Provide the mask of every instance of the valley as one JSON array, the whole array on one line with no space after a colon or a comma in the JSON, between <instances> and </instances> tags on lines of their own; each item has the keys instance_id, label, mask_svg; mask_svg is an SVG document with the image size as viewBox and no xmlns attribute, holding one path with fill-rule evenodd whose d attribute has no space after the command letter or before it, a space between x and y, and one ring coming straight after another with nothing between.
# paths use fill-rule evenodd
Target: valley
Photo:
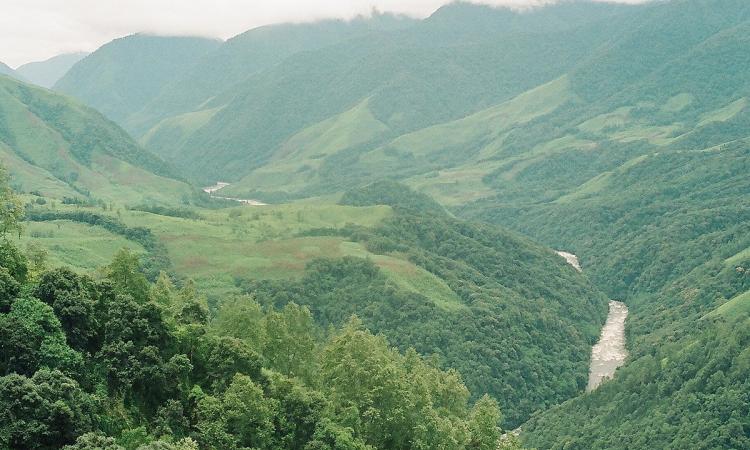
<instances>
[{"instance_id":1,"label":"valley","mask_svg":"<svg viewBox=\"0 0 750 450\"><path fill-rule=\"evenodd\" d=\"M267 24L219 38L177 33L154 15L147 34L139 29L93 48L0 70L0 448L40 450L314 450L725 449L750 448L750 78L750 4L745 0L668 0L636 2L573 0L511 7L441 1L423 16L378 11ZM229 12L238 22L261 7L247 4ZM143 14L136 7L126 15L111 15L112 24ZM111 26L102 21L78 28L83 34Z\"/></svg>"}]
</instances>

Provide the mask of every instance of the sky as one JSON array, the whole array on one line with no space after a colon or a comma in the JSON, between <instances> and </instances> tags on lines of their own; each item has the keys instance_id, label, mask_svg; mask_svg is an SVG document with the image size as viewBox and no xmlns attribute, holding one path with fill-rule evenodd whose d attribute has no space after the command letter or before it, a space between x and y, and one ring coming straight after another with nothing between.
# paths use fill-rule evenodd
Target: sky
<instances>
[{"instance_id":1,"label":"sky","mask_svg":"<svg viewBox=\"0 0 750 450\"><path fill-rule=\"evenodd\" d=\"M225 39L257 26L283 22L301 22L327 18L350 18L360 15L367 15L375 9L382 12L395 12L417 17L425 17L452 0L2 0L2 13L0 17L0 61L14 68L27 62L43 60L58 54L81 51L92 51L115 38L139 32L167 35L192 35L214 37ZM502 5L520 8L555 2L553 0L471 0L477 3ZM640 3L645 0L608 0L626 3Z\"/></svg>"}]
</instances>

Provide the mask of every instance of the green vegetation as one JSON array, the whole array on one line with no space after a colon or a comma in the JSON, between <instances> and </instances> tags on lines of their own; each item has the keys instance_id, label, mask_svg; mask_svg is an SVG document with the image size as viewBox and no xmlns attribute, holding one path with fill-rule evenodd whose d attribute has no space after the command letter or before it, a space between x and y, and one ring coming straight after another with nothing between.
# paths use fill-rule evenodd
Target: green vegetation
<instances>
[{"instance_id":1,"label":"green vegetation","mask_svg":"<svg viewBox=\"0 0 750 450\"><path fill-rule=\"evenodd\" d=\"M112 41L78 62L60 79L54 85L55 90L75 97L95 108L109 118L120 123L131 114L139 110L155 96L170 81L192 67L202 55L218 47L222 41L193 37L167 37L136 34Z\"/></svg>"},{"instance_id":2,"label":"green vegetation","mask_svg":"<svg viewBox=\"0 0 750 450\"><path fill-rule=\"evenodd\" d=\"M0 153L12 177L11 183L18 191L34 191L53 198L82 197L108 202L135 203L148 200L157 203L176 203L192 197L192 188L185 183L176 179L173 170L163 161L139 147L125 132L96 112L60 95L3 77L0 81Z\"/></svg>"},{"instance_id":3,"label":"green vegetation","mask_svg":"<svg viewBox=\"0 0 750 450\"><path fill-rule=\"evenodd\" d=\"M49 261L69 261L90 245L97 246L86 262L74 266L85 270L111 254L114 243L101 247L96 239L107 231L129 239L129 246L139 253L151 276L166 267L180 280L192 278L213 306L242 291L251 293L266 306L282 307L289 302L268 300L292 289L294 303L311 306L315 320L322 325L342 326L356 313L370 331L382 333L403 351L414 346L420 353L435 356L440 367L460 370L475 400L487 391L504 404L505 424L516 425L535 410L573 396L585 386L589 347L596 337L606 311L606 299L552 252L519 237L488 226L468 225L450 217L433 200L395 183L385 182L348 193L341 199L361 206L330 205L310 202L264 207L239 207L217 210L191 208L192 214L122 210L80 205L37 205L27 211L30 222L22 241L31 242L33 232L49 254ZM319 277L332 272L351 273L355 280L335 274L336 283L320 285ZM321 298L332 299L344 295L322 314L314 307ZM531 321L544 326L546 332L531 332L522 325ZM64 233L66 245L54 246L55 233ZM53 237L46 237L38 226L47 222ZM523 350L523 359L509 355ZM53 228L60 223L62 231Z\"/></svg>"},{"instance_id":4,"label":"green vegetation","mask_svg":"<svg viewBox=\"0 0 750 450\"><path fill-rule=\"evenodd\" d=\"M750 78L750 4L744 0L675 0L631 6L571 1L522 13L457 2L420 21L375 14L373 18L257 28L226 42L134 36L112 43L77 65L66 78L79 97L101 108L194 182L231 181L221 195L290 204L253 208L196 194L167 164L141 149L117 127L67 98L0 77L0 150L17 189L27 193L27 227L19 230L20 203L5 204L3 232L24 244L29 264L8 244L0 251L1 332L5 341L0 402L20 392L38 392L25 428L0 430L17 448L28 444L31 428L77 447L170 448L495 448L498 428L522 425L520 440L537 448L749 448L750 205ZM606 296L628 303L628 361L611 381L584 395L589 354L606 312ZM587 273L580 275L551 250L529 239L577 254ZM44 270L51 262L74 266L80 273ZM156 65L147 60L156 52L181 48ZM65 293L59 302L44 292L59 284ZM64 409L66 421L36 422ZM116 253L123 243L134 253ZM107 270L94 269L115 258Z\"/></svg>"},{"instance_id":5,"label":"green vegetation","mask_svg":"<svg viewBox=\"0 0 750 450\"><path fill-rule=\"evenodd\" d=\"M352 313L358 315L369 330L382 334L402 349L413 347L420 353L437 356L443 366L457 369L465 378L467 385L475 397L487 392L504 404L506 426L515 427L533 412L574 395L585 387L588 371L589 347L597 337L606 312L607 301L574 270L555 254L522 238L490 226L464 223L432 209L436 206L429 198L392 183L379 183L343 196L360 204L387 203L394 208L394 215L373 228L349 227L340 230L322 229L310 233L343 236L361 243L374 255L364 259L350 257L319 259L308 264L304 277L298 280L250 281L244 283L244 290L264 304L281 307L290 301L309 306L319 324L341 326ZM408 272L392 276L408 267L391 263L403 259L418 267L420 275L415 276ZM535 331L530 331L526 325L535 322Z\"/></svg>"},{"instance_id":6,"label":"green vegetation","mask_svg":"<svg viewBox=\"0 0 750 450\"><path fill-rule=\"evenodd\" d=\"M501 414L496 401L486 396L470 405L470 393L455 370L441 371L433 359L424 359L411 348L402 353L391 347L385 339L366 330L355 316L337 329L317 327L309 310L289 302L282 308L263 308L250 297L225 297L211 313L190 279L177 288L163 271L155 284L148 283L134 254L122 249L95 279L64 268L48 270L36 251L28 250L28 259L3 236L0 252L0 447L11 449L116 449L120 450L282 448L307 450L330 449L404 449L417 448L494 449L499 443ZM145 242L150 233L140 233L104 216L79 211L68 216ZM0 191L0 204L17 203L8 189ZM18 226L11 218L4 233ZM36 216L36 220L52 219L52 213Z\"/></svg>"}]
</instances>

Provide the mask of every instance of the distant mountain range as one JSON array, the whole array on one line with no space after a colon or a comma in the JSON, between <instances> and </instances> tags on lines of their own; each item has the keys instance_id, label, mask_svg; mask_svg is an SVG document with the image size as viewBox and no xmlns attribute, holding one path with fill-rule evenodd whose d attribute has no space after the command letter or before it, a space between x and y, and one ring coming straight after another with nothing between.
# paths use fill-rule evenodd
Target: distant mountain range
<instances>
[{"instance_id":1,"label":"distant mountain range","mask_svg":"<svg viewBox=\"0 0 750 450\"><path fill-rule=\"evenodd\" d=\"M1 62L0 63L0 75L5 75L18 79L22 79L22 77L14 70L12 68Z\"/></svg>"},{"instance_id":2,"label":"distant mountain range","mask_svg":"<svg viewBox=\"0 0 750 450\"><path fill-rule=\"evenodd\" d=\"M43 61L34 62L28 63L18 67L16 71L24 80L46 88L51 88L58 80L64 76L73 65L88 55L86 52L71 53L58 55Z\"/></svg>"}]
</instances>

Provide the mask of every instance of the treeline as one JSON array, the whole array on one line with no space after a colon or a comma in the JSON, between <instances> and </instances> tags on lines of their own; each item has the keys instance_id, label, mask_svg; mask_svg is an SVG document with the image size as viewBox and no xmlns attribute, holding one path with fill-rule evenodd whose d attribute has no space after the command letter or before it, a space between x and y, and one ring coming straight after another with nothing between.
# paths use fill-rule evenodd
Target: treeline
<instances>
[{"instance_id":1,"label":"treeline","mask_svg":"<svg viewBox=\"0 0 750 450\"><path fill-rule=\"evenodd\" d=\"M316 326L308 309L291 303L280 309L267 309L247 297L225 299L213 316L191 281L176 289L164 273L153 286L145 278L134 255L121 250L99 280L64 269L37 272L29 268L23 255L5 240L0 247L0 435L0 448L19 449L115 450L234 449L397 449L438 448L495 449L498 443L500 414L497 403L487 396L470 406L469 392L456 371L443 371L411 349L403 354L391 348L384 338L372 335L357 319L347 320L342 328L325 330Z\"/></svg>"},{"instance_id":2,"label":"treeline","mask_svg":"<svg viewBox=\"0 0 750 450\"><path fill-rule=\"evenodd\" d=\"M143 227L130 227L114 217L81 210L71 211L55 211L30 209L26 211L25 219L29 221L40 222L60 220L67 220L87 224L93 226L100 226L106 230L139 244L144 247L148 253L143 262L145 272L150 280L155 280L161 271L168 271L171 267L171 262L169 258L166 246L155 237L149 228Z\"/></svg>"}]
</instances>

